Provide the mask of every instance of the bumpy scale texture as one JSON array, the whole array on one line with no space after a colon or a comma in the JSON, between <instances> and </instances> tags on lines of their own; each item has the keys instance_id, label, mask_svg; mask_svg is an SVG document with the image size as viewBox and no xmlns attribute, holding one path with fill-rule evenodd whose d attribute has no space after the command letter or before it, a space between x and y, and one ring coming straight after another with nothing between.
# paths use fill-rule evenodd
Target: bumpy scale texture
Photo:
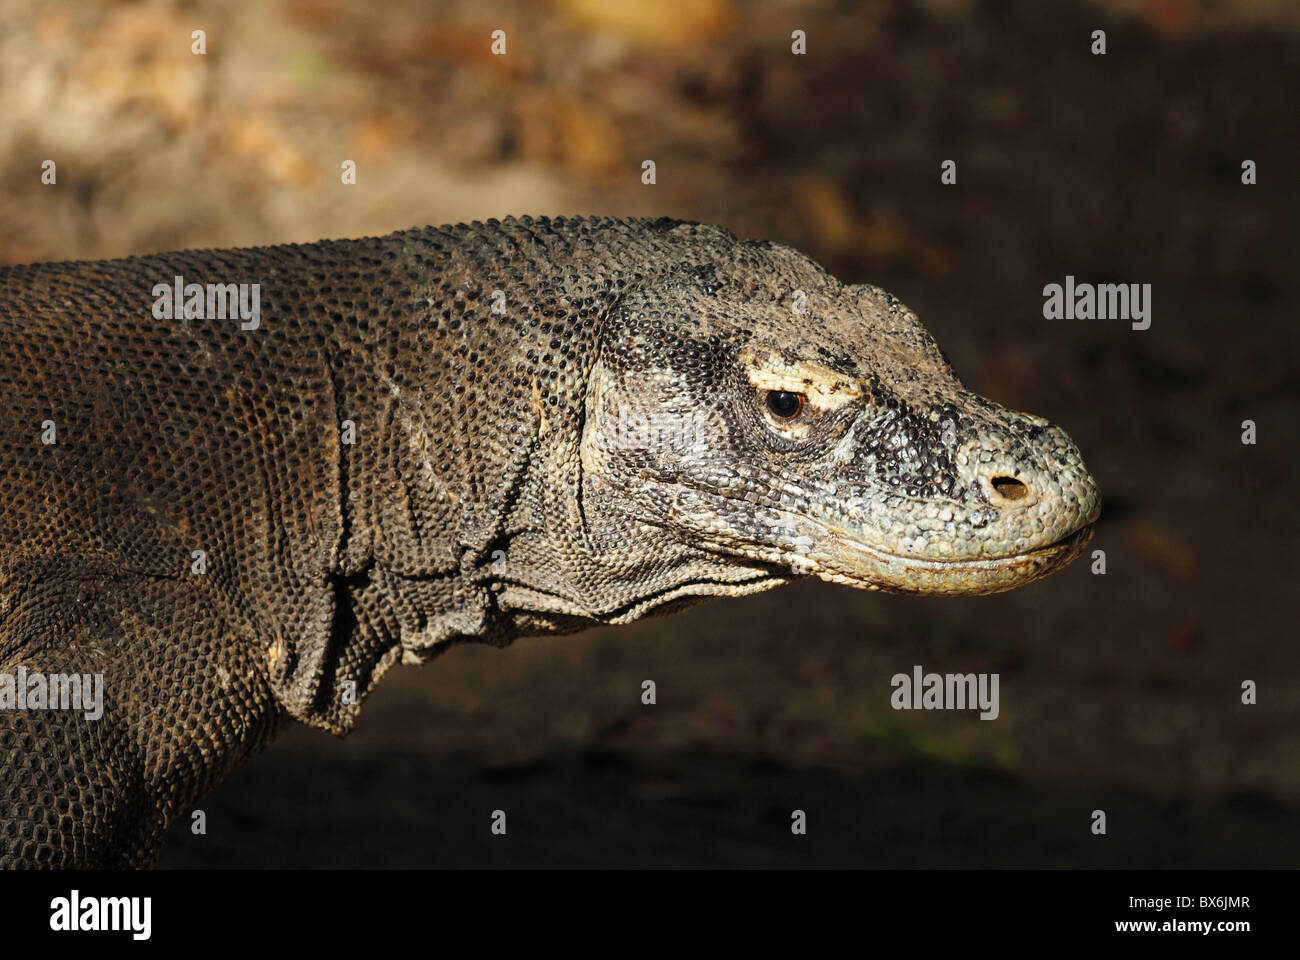
<instances>
[{"instance_id":1,"label":"bumpy scale texture","mask_svg":"<svg viewBox=\"0 0 1300 960\"><path fill-rule=\"evenodd\" d=\"M0 267L0 675L103 674L103 716L72 710L0 708L0 866L140 866L154 863L165 828L236 763L262 747L290 718L346 733L367 693L395 661L419 662L461 640L498 642L671 611L706 596L746 594L810 575L869 589L948 595L1003 591L1051 571L1078 555L1099 509L1099 495L1075 447L1060 429L967 392L919 321L893 297L871 286L843 285L795 250L673 220L521 219L297 246L174 253L115 261ZM179 277L187 284L260 284L260 325L245 331L237 319L155 319L153 287Z\"/></svg>"}]
</instances>

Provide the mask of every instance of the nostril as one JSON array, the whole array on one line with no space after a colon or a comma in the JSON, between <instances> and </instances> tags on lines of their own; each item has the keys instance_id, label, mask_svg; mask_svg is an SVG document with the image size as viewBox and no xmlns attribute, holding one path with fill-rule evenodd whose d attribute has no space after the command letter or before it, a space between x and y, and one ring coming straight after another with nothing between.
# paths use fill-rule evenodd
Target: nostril
<instances>
[{"instance_id":1,"label":"nostril","mask_svg":"<svg viewBox=\"0 0 1300 960\"><path fill-rule=\"evenodd\" d=\"M1010 501L1019 501L1029 496L1029 488L1021 481L1009 476L996 476L990 479L990 483L995 493L1005 500Z\"/></svg>"}]
</instances>

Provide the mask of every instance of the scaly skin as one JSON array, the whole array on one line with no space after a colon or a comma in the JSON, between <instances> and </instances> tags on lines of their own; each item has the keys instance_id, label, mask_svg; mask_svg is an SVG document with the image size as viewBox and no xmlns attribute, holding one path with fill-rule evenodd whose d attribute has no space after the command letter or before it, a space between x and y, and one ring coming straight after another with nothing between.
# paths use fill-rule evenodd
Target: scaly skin
<instances>
[{"instance_id":1,"label":"scaly skin","mask_svg":"<svg viewBox=\"0 0 1300 960\"><path fill-rule=\"evenodd\" d=\"M291 717L343 734L354 724L363 698L395 661L420 662L462 640L497 643L672 611L705 596L749 594L808 574L863 588L946 596L1003 591L1059 568L1081 550L1099 510L1098 492L1071 440L1044 420L1007 410L962 388L927 332L897 300L872 286L845 286L789 247L737 240L720 228L668 221L523 219L299 246L173 253L117 261L0 268L0 565L0 672L103 673L104 715L0 708L0 865L141 866L155 861L165 828L233 765L266 744ZM155 320L151 289L179 274L189 283L260 283L262 323L251 331L228 319ZM47 421L57 426L57 444L40 441ZM190 565L195 549L208 557L204 574ZM355 424L356 444L343 441L343 422Z\"/></svg>"}]
</instances>

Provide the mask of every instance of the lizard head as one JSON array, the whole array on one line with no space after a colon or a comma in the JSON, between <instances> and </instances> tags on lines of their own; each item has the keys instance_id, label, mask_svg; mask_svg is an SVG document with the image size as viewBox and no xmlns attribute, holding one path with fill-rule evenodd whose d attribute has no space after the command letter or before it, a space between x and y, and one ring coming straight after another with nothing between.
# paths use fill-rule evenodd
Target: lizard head
<instances>
[{"instance_id":1,"label":"lizard head","mask_svg":"<svg viewBox=\"0 0 1300 960\"><path fill-rule=\"evenodd\" d=\"M1010 589L1062 567L1081 552L1099 512L1099 492L1074 443L1061 429L1036 416L1009 410L966 389L918 318L890 294L871 286L841 284L801 254L776 244L717 244L708 264L685 264L668 277L631 292L607 319L600 354L589 380L581 456L589 510L616 502L625 522L619 537L657 543L666 564L680 547L682 593L740 593L807 574L866 589L937 595L986 594ZM744 589L719 587L722 570L747 570Z\"/></svg>"}]
</instances>

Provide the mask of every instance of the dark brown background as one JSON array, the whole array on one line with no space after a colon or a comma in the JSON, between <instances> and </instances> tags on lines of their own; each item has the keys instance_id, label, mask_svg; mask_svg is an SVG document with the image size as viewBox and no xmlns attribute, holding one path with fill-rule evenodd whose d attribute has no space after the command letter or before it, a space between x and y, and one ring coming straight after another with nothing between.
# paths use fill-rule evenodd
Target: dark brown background
<instances>
[{"instance_id":1,"label":"dark brown background","mask_svg":"<svg viewBox=\"0 0 1300 960\"><path fill-rule=\"evenodd\" d=\"M0 0L0 262L117 256L183 247L305 241L516 213L676 215L799 246L844 280L881 284L917 310L973 389L1063 424L1085 452L1107 499L1094 547L1107 551L1109 574L1093 577L1086 562L1008 595L960 600L895 598L809 582L750 599L713 602L673 618L494 650L461 646L426 668L394 670L347 741L297 727L203 801L210 834L174 830L163 865L1037 865L1220 866L1300 864L1300 668L1294 612L1297 518L1297 95L1300 17L1286 0L787 2L501 2L348 4L328 2L25 5ZM1000 672L1002 717L891 711L889 677L918 663L930 670ZM1086 281L1153 284L1153 328L1137 334L1123 321L1044 321L1042 287L1069 274ZM492 809L509 812L509 837L488 834ZM809 836L790 835L791 809L808 811ZM1107 810L1109 836L1090 835L1089 813ZM357 186L338 184L341 160L358 161ZM489 33L507 30L508 56L490 56ZM208 56L190 54L190 30L207 30ZM39 164L57 160L58 186L39 185ZM1259 682L1259 705L1240 705L1242 680ZM1089 54L1091 30L1107 30L1109 54ZM658 706L639 705L642 680L658 682ZM1257 161L1259 185L1240 184L1241 160ZM792 29L808 31L808 55L790 54ZM1242 419L1258 422L1258 445L1239 443ZM958 186L941 186L939 167L956 159ZM658 184L640 184L642 160L658 162Z\"/></svg>"}]
</instances>

